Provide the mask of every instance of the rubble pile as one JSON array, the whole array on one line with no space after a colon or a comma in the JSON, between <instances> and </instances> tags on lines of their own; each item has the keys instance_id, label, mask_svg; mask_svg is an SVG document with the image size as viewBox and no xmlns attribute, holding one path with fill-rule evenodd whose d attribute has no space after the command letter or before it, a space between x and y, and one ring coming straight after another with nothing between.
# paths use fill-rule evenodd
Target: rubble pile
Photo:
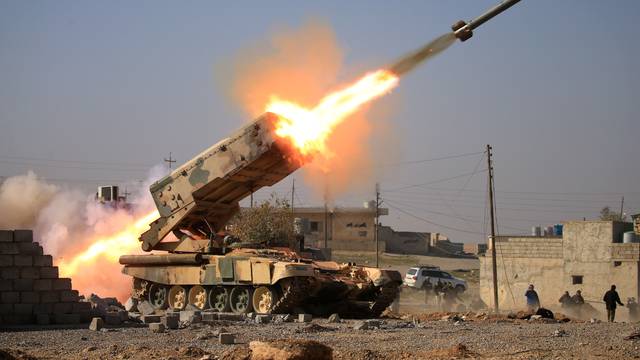
<instances>
[{"instance_id":1,"label":"rubble pile","mask_svg":"<svg viewBox=\"0 0 640 360\"><path fill-rule=\"evenodd\" d=\"M91 303L81 302L78 291L72 289L71 278L59 278L58 267L54 266L52 256L43 253L43 249L38 243L33 241L33 232L29 230L0 230L0 325L11 325L34 324L44 325L53 324L75 324L87 322L91 319Z\"/></svg>"}]
</instances>

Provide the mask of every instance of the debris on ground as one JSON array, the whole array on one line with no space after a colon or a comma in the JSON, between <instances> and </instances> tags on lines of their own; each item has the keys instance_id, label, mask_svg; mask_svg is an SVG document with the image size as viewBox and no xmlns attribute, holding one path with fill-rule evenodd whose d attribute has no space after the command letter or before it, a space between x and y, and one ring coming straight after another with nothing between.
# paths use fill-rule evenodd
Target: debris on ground
<instances>
[{"instance_id":1,"label":"debris on ground","mask_svg":"<svg viewBox=\"0 0 640 360\"><path fill-rule=\"evenodd\" d=\"M640 330L636 330L629 335L623 338L626 340L633 340L640 339Z\"/></svg>"},{"instance_id":2,"label":"debris on ground","mask_svg":"<svg viewBox=\"0 0 640 360\"><path fill-rule=\"evenodd\" d=\"M290 360L298 359L313 360L329 360L333 358L333 349L330 347L319 342L311 340L293 339L284 339L265 342L261 341L253 341L249 343L250 354L250 360L265 360L269 359Z\"/></svg>"},{"instance_id":3,"label":"debris on ground","mask_svg":"<svg viewBox=\"0 0 640 360\"><path fill-rule=\"evenodd\" d=\"M315 333L320 332L335 331L336 329L337 328L330 327L326 327L313 323L310 324L297 330L296 329L296 333Z\"/></svg>"}]
</instances>

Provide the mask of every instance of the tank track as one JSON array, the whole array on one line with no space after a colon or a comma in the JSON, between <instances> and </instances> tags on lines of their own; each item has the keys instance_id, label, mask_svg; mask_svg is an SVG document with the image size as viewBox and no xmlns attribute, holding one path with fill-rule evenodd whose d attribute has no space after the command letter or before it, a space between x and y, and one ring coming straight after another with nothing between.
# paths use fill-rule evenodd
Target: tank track
<instances>
[{"instance_id":1,"label":"tank track","mask_svg":"<svg viewBox=\"0 0 640 360\"><path fill-rule=\"evenodd\" d=\"M303 302L308 296L311 286L308 279L300 278L294 278L290 286L283 289L283 293L274 306L271 313L292 313L294 309L303 303Z\"/></svg>"},{"instance_id":2,"label":"tank track","mask_svg":"<svg viewBox=\"0 0 640 360\"><path fill-rule=\"evenodd\" d=\"M369 315L373 317L379 317L386 308L391 305L391 304L399 294L399 286L394 283L389 283L382 286L379 290L379 294L369 308Z\"/></svg>"}]
</instances>

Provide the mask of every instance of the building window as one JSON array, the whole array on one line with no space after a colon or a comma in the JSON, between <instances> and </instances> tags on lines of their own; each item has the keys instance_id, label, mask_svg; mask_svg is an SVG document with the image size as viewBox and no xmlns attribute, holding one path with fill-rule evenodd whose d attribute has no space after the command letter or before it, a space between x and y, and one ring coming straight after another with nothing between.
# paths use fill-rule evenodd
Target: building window
<instances>
[{"instance_id":1,"label":"building window","mask_svg":"<svg viewBox=\"0 0 640 360\"><path fill-rule=\"evenodd\" d=\"M358 234L361 237L366 237L367 235L367 231L359 231Z\"/></svg>"},{"instance_id":2,"label":"building window","mask_svg":"<svg viewBox=\"0 0 640 360\"><path fill-rule=\"evenodd\" d=\"M620 261L614 261L613 263L614 267L618 267L621 266L622 262Z\"/></svg>"},{"instance_id":3,"label":"building window","mask_svg":"<svg viewBox=\"0 0 640 360\"><path fill-rule=\"evenodd\" d=\"M572 278L572 284L574 285L583 284L583 276L581 275L573 275Z\"/></svg>"},{"instance_id":4,"label":"building window","mask_svg":"<svg viewBox=\"0 0 640 360\"><path fill-rule=\"evenodd\" d=\"M311 221L310 224L310 231L313 232L319 232L320 230L320 222L315 221Z\"/></svg>"}]
</instances>

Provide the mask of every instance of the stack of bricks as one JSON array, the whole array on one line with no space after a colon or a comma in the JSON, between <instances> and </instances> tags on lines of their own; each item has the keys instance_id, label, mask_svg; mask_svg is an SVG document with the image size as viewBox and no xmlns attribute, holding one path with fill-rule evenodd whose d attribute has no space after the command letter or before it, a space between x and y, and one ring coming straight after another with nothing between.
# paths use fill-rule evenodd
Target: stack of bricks
<instances>
[{"instance_id":1,"label":"stack of bricks","mask_svg":"<svg viewBox=\"0 0 640 360\"><path fill-rule=\"evenodd\" d=\"M58 267L53 266L52 255L43 255L43 249L38 243L33 241L33 232L29 230L0 230L0 325L39 324L43 325L52 324L76 324L82 322L88 322L90 318L91 304L87 302L80 302L78 291L72 289L71 279L59 277Z\"/></svg>"}]
</instances>

